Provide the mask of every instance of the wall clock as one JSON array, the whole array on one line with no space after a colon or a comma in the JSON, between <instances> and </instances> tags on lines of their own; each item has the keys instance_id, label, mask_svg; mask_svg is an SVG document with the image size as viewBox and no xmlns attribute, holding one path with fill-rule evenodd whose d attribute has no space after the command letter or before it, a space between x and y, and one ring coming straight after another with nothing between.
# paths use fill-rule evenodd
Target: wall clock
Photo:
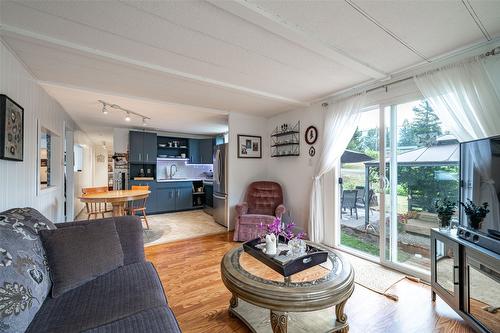
<instances>
[{"instance_id":1,"label":"wall clock","mask_svg":"<svg viewBox=\"0 0 500 333\"><path fill-rule=\"evenodd\" d=\"M316 127L314 126L310 126L306 129L305 134L305 139L306 143L310 145L314 144L317 140L318 136L318 131Z\"/></svg>"}]
</instances>

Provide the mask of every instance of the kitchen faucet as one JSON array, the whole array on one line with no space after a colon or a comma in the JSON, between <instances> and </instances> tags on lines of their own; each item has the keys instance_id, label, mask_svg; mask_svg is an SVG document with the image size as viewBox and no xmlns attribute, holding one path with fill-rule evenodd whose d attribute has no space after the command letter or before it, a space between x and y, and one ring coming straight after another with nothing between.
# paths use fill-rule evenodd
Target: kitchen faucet
<instances>
[{"instance_id":1,"label":"kitchen faucet","mask_svg":"<svg viewBox=\"0 0 500 333\"><path fill-rule=\"evenodd\" d=\"M173 177L177 171L177 168L175 164L171 164L173 165L170 165L170 177L168 178L173 178ZM175 168L175 171L173 171L173 168Z\"/></svg>"}]
</instances>

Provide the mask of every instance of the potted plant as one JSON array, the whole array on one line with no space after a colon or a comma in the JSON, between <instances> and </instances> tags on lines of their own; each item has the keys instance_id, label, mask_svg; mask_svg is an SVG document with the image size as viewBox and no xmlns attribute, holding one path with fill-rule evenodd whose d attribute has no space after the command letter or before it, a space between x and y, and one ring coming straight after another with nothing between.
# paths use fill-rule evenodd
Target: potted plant
<instances>
[{"instance_id":1,"label":"potted plant","mask_svg":"<svg viewBox=\"0 0 500 333\"><path fill-rule=\"evenodd\" d=\"M452 217L456 211L456 203L451 201L446 197L441 200L437 200L435 203L435 208L438 215L439 222L439 226L440 230L448 231L450 229L451 221Z\"/></svg>"},{"instance_id":2,"label":"potted plant","mask_svg":"<svg viewBox=\"0 0 500 333\"><path fill-rule=\"evenodd\" d=\"M277 251L280 241L290 245L295 244L295 242L301 241L305 236L305 232L299 232L296 234L293 233L293 229L295 228L295 223L292 222L284 225L279 217L276 217L272 223L267 225L260 223L259 230L259 236L263 242L264 238L267 244L268 240L265 235L274 235L276 249ZM305 248L305 242L302 241L301 243ZM292 244L289 244L291 240Z\"/></svg>"},{"instance_id":3,"label":"potted plant","mask_svg":"<svg viewBox=\"0 0 500 333\"><path fill-rule=\"evenodd\" d=\"M489 203L485 202L481 205L477 205L468 198L467 203L459 202L464 207L465 213L469 219L469 225L471 228L476 230L481 228L482 222L488 213L489 213L488 204Z\"/></svg>"}]
</instances>

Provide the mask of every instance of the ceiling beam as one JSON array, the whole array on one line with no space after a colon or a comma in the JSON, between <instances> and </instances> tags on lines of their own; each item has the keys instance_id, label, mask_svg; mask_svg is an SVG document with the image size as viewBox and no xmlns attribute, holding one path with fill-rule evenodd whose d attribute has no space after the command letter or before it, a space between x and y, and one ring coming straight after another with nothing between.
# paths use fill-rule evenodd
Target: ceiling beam
<instances>
[{"instance_id":1,"label":"ceiling beam","mask_svg":"<svg viewBox=\"0 0 500 333\"><path fill-rule=\"evenodd\" d=\"M241 93L296 106L309 106L310 104L306 102L282 96L267 92L225 82L198 75L180 71L159 65L137 60L120 55L104 51L67 41L30 31L7 25L2 24L0 27L0 34L5 36L21 38L28 41L35 41L40 42L46 45L51 45L76 51L85 54L103 58L113 61L146 69L168 75L221 88L235 91Z\"/></svg>"},{"instance_id":2,"label":"ceiling beam","mask_svg":"<svg viewBox=\"0 0 500 333\"><path fill-rule=\"evenodd\" d=\"M243 0L226 1L212 0L206 0L213 5L219 8L271 32L319 55L343 65L351 69L375 79L382 79L387 78L388 74L372 67L356 59L349 55L344 51L332 45L330 45L311 36L296 27L291 25L283 19L276 15L270 13L258 6Z\"/></svg>"}]
</instances>

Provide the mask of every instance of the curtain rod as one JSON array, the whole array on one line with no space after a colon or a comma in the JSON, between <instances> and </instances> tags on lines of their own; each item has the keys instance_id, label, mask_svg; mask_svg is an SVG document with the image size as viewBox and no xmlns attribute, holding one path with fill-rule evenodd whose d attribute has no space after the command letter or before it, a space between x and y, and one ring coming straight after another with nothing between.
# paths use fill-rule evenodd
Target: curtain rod
<instances>
[{"instance_id":1,"label":"curtain rod","mask_svg":"<svg viewBox=\"0 0 500 333\"><path fill-rule=\"evenodd\" d=\"M416 76L415 74L408 77L403 78L387 83L368 89L365 92L367 93L383 88L387 89L389 86L407 81L412 79ZM470 59L477 58L475 57L482 58L492 56L500 54L500 46L498 46L480 55L469 58ZM330 104L327 102L323 102L321 107L326 107ZM437 71L440 69L438 68L433 71ZM442 67L443 68L447 66Z\"/></svg>"}]
</instances>

